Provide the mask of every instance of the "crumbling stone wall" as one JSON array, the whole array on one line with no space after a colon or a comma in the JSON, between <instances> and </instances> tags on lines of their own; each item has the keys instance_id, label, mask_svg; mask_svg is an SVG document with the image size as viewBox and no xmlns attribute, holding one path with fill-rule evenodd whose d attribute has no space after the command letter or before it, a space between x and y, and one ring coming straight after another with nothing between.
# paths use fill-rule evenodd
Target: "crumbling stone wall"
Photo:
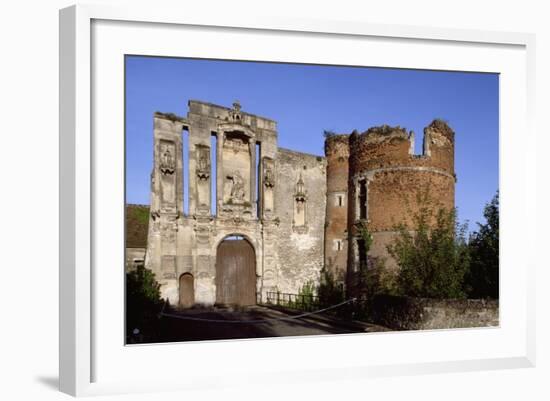
<instances>
[{"instance_id":1,"label":"crumbling stone wall","mask_svg":"<svg viewBox=\"0 0 550 401\"><path fill-rule=\"evenodd\" d=\"M498 300L461 300L457 299L445 300L378 295L370 302L369 311L369 319L374 323L396 330L415 330L484 327L495 327L499 325L499 305Z\"/></svg>"},{"instance_id":2,"label":"crumbling stone wall","mask_svg":"<svg viewBox=\"0 0 550 401\"><path fill-rule=\"evenodd\" d=\"M242 236L253 246L256 270L256 293L263 299L268 291L296 292L309 280L317 281L323 264L323 247L326 192L326 165L323 157L278 149L276 124L273 120L243 112L238 101L230 108L197 101L190 101L187 117L180 117L170 113L156 113L154 117L154 163L151 179L151 207L145 265L153 271L161 286L161 295L173 304L179 304L179 278L186 274L186 285L192 280L195 303L209 305L216 303L217 282L216 277L218 247L225 238L232 236ZM189 165L189 194L183 194L183 162ZM189 135L189 152L183 157L182 135ZM189 211L186 215L183 210L183 199L187 196L189 200ZM212 148L211 136L216 136L216 149ZM213 203L216 207L216 213L211 212ZM211 188L213 184L216 189L215 197Z\"/></svg>"},{"instance_id":3,"label":"crumbling stone wall","mask_svg":"<svg viewBox=\"0 0 550 401\"><path fill-rule=\"evenodd\" d=\"M282 292L297 293L304 284L309 281L318 282L320 272L324 264L324 256L323 251L326 202L326 160L322 157L279 148L276 158L277 164L278 189L275 200L277 215L279 222L277 237L278 266L277 289ZM305 222L295 220L297 206L305 209Z\"/></svg>"}]
</instances>

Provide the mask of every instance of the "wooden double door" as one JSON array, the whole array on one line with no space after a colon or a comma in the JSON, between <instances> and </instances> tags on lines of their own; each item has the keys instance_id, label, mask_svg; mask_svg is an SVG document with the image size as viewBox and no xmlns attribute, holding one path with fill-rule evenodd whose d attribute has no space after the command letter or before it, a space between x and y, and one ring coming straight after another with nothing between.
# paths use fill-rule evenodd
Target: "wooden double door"
<instances>
[{"instance_id":1,"label":"wooden double door","mask_svg":"<svg viewBox=\"0 0 550 401\"><path fill-rule=\"evenodd\" d=\"M246 239L233 239L231 240L225 240L218 246L216 261L216 303L224 305L236 305L247 306L256 304L256 272L255 253L251 244Z\"/></svg>"}]
</instances>

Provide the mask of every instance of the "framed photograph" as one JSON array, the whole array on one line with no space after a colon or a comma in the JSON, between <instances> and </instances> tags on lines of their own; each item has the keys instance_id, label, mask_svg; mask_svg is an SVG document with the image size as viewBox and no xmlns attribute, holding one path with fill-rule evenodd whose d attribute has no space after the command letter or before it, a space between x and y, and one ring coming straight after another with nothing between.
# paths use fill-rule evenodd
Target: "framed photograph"
<instances>
[{"instance_id":1,"label":"framed photograph","mask_svg":"<svg viewBox=\"0 0 550 401\"><path fill-rule=\"evenodd\" d=\"M188 14L147 9L118 9L101 6L74 6L60 11L60 200L60 390L73 395L84 395L202 388L258 382L319 380L535 366L533 254L535 171L533 126L534 39L532 35L280 18Z\"/></svg>"}]
</instances>

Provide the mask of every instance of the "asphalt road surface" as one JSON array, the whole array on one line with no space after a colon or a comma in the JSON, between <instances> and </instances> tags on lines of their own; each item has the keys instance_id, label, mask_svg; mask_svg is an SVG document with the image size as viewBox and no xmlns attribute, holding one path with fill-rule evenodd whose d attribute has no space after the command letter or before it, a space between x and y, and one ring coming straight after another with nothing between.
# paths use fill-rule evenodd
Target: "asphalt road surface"
<instances>
[{"instance_id":1,"label":"asphalt road surface","mask_svg":"<svg viewBox=\"0 0 550 401\"><path fill-rule=\"evenodd\" d=\"M212 340L256 338L291 336L318 335L373 332L388 330L382 327L361 322L351 322L321 315L311 315L304 317L293 318L299 313L258 306L254 306L237 310L213 308L215 309L192 309L180 311L169 311L160 318L158 342L170 342ZM135 342L141 342L137 338Z\"/></svg>"}]
</instances>

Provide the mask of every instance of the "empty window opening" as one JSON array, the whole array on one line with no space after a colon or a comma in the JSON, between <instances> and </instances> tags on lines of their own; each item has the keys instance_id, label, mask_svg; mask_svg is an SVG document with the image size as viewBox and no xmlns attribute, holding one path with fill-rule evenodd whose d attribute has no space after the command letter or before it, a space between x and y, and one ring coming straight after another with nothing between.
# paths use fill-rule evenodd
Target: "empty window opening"
<instances>
[{"instance_id":1,"label":"empty window opening","mask_svg":"<svg viewBox=\"0 0 550 401\"><path fill-rule=\"evenodd\" d=\"M337 251L341 251L342 249L342 241L338 240L337 241Z\"/></svg>"},{"instance_id":2,"label":"empty window opening","mask_svg":"<svg viewBox=\"0 0 550 401\"><path fill-rule=\"evenodd\" d=\"M184 130L182 134L182 152L183 182L183 212L185 216L189 214L189 160L189 133Z\"/></svg>"},{"instance_id":3,"label":"empty window opening","mask_svg":"<svg viewBox=\"0 0 550 401\"><path fill-rule=\"evenodd\" d=\"M241 240L245 240L245 238L243 236L239 235L231 235L226 237L225 236L224 240L234 241Z\"/></svg>"},{"instance_id":4,"label":"empty window opening","mask_svg":"<svg viewBox=\"0 0 550 401\"><path fill-rule=\"evenodd\" d=\"M343 205L343 196L341 195L337 195L337 201L338 207L342 207Z\"/></svg>"},{"instance_id":5,"label":"empty window opening","mask_svg":"<svg viewBox=\"0 0 550 401\"><path fill-rule=\"evenodd\" d=\"M211 193L211 200L210 198L211 206L211 214L216 217L217 213L217 135L213 132L211 138L210 156L211 176L210 175Z\"/></svg>"},{"instance_id":6,"label":"empty window opening","mask_svg":"<svg viewBox=\"0 0 550 401\"><path fill-rule=\"evenodd\" d=\"M261 142L256 142L255 154L256 156L255 164L256 178L256 190L255 188L256 196L256 207L257 217L260 218L261 216L261 200L262 182L263 180L261 168Z\"/></svg>"},{"instance_id":7,"label":"empty window opening","mask_svg":"<svg viewBox=\"0 0 550 401\"><path fill-rule=\"evenodd\" d=\"M359 267L362 268L366 268L367 260L367 255L365 247L365 241L362 239L358 239L357 242L359 261Z\"/></svg>"},{"instance_id":8,"label":"empty window opening","mask_svg":"<svg viewBox=\"0 0 550 401\"><path fill-rule=\"evenodd\" d=\"M359 183L359 218L362 219L367 219L367 184L366 180L361 180Z\"/></svg>"}]
</instances>

